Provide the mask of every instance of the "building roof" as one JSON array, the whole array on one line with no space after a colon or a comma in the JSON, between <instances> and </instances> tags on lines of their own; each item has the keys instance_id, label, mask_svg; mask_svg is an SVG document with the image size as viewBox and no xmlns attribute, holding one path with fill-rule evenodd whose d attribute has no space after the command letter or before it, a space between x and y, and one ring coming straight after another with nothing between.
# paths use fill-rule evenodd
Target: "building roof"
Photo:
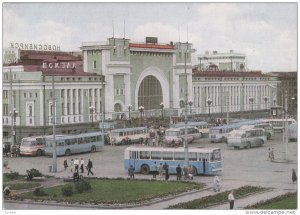
<instances>
[{"instance_id":1,"label":"building roof","mask_svg":"<svg viewBox=\"0 0 300 215\"><path fill-rule=\"evenodd\" d=\"M193 77L232 77L269 77L268 75L264 74L260 71L239 71L221 70L198 70L198 68L194 68L193 71Z\"/></svg>"},{"instance_id":2,"label":"building roof","mask_svg":"<svg viewBox=\"0 0 300 215\"><path fill-rule=\"evenodd\" d=\"M161 44L145 43L130 43L129 46L129 48L141 48L145 49L143 48L150 49L169 49L174 50L175 48L175 46L173 45L165 44Z\"/></svg>"},{"instance_id":3,"label":"building roof","mask_svg":"<svg viewBox=\"0 0 300 215\"><path fill-rule=\"evenodd\" d=\"M79 55L75 55L74 52L67 52L49 51L45 51L27 50L21 50L20 55L20 60L32 60L51 61L75 61L82 60L82 57Z\"/></svg>"}]
</instances>

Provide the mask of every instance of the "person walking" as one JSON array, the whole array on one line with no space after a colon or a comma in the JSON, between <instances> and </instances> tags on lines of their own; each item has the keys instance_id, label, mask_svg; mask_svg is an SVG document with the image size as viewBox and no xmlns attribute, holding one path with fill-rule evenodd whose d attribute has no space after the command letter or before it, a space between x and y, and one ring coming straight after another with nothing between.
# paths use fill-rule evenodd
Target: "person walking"
<instances>
[{"instance_id":1,"label":"person walking","mask_svg":"<svg viewBox=\"0 0 300 215\"><path fill-rule=\"evenodd\" d=\"M75 172L79 173L78 172L79 164L79 160L76 158L75 157L74 164L75 168Z\"/></svg>"},{"instance_id":2,"label":"person walking","mask_svg":"<svg viewBox=\"0 0 300 215\"><path fill-rule=\"evenodd\" d=\"M297 176L295 170L296 169L292 169L292 180L294 185L295 181L297 181Z\"/></svg>"},{"instance_id":3,"label":"person walking","mask_svg":"<svg viewBox=\"0 0 300 215\"><path fill-rule=\"evenodd\" d=\"M268 150L268 156L267 161L270 160L271 162L272 158L271 153L271 149L269 147Z\"/></svg>"},{"instance_id":4,"label":"person walking","mask_svg":"<svg viewBox=\"0 0 300 215\"><path fill-rule=\"evenodd\" d=\"M131 164L130 167L128 169L128 174L130 178L130 179L134 179L134 170L135 170Z\"/></svg>"},{"instance_id":5,"label":"person walking","mask_svg":"<svg viewBox=\"0 0 300 215\"><path fill-rule=\"evenodd\" d=\"M71 158L70 167L71 172L73 172L74 164L74 160L72 159Z\"/></svg>"},{"instance_id":6,"label":"person walking","mask_svg":"<svg viewBox=\"0 0 300 215\"><path fill-rule=\"evenodd\" d=\"M81 158L80 163L80 167L81 173L84 173L84 162L83 158Z\"/></svg>"},{"instance_id":7,"label":"person walking","mask_svg":"<svg viewBox=\"0 0 300 215\"><path fill-rule=\"evenodd\" d=\"M93 175L95 174L90 170L94 167L93 166L92 162L89 158L88 161L87 167L88 171L87 175L89 175L91 173Z\"/></svg>"},{"instance_id":8,"label":"person walking","mask_svg":"<svg viewBox=\"0 0 300 215\"><path fill-rule=\"evenodd\" d=\"M158 168L155 160L153 167L153 178L156 179L156 175L158 174Z\"/></svg>"},{"instance_id":9,"label":"person walking","mask_svg":"<svg viewBox=\"0 0 300 215\"><path fill-rule=\"evenodd\" d=\"M178 164L178 166L176 168L177 181L180 181L181 180L182 170L180 166L180 164Z\"/></svg>"},{"instance_id":10,"label":"person walking","mask_svg":"<svg viewBox=\"0 0 300 215\"><path fill-rule=\"evenodd\" d=\"M168 181L169 177L169 167L165 161L165 163L163 167L165 172L165 180Z\"/></svg>"},{"instance_id":11,"label":"person walking","mask_svg":"<svg viewBox=\"0 0 300 215\"><path fill-rule=\"evenodd\" d=\"M275 157L274 159L274 148L272 148L272 150L270 152L271 161L274 161Z\"/></svg>"},{"instance_id":12,"label":"person walking","mask_svg":"<svg viewBox=\"0 0 300 215\"><path fill-rule=\"evenodd\" d=\"M68 167L67 159L65 159L63 163L64 169L66 171Z\"/></svg>"},{"instance_id":13,"label":"person walking","mask_svg":"<svg viewBox=\"0 0 300 215\"><path fill-rule=\"evenodd\" d=\"M163 176L163 171L164 171L162 163L161 162L158 168L159 176L161 179Z\"/></svg>"},{"instance_id":14,"label":"person walking","mask_svg":"<svg viewBox=\"0 0 300 215\"><path fill-rule=\"evenodd\" d=\"M234 193L235 192L231 191L228 196L228 200L230 205L230 209L233 209L234 205L234 199L235 201L234 197Z\"/></svg>"},{"instance_id":15,"label":"person walking","mask_svg":"<svg viewBox=\"0 0 300 215\"><path fill-rule=\"evenodd\" d=\"M215 192L219 192L220 190L220 180L218 176L216 176L214 177L213 188Z\"/></svg>"}]
</instances>

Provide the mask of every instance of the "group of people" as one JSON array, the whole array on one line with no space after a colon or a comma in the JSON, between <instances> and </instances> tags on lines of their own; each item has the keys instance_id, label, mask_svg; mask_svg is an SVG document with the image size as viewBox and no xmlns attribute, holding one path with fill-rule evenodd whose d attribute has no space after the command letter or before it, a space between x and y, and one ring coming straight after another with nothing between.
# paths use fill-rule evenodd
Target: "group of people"
<instances>
[{"instance_id":1,"label":"group of people","mask_svg":"<svg viewBox=\"0 0 300 215\"><path fill-rule=\"evenodd\" d=\"M83 158L80 159L80 160L77 158L73 159L71 159L70 166L70 168L71 172L78 173L80 168L81 173L84 173L85 165L84 167L85 162ZM92 173L93 164L91 160L89 159L88 158L88 162L86 166L87 172L88 170L87 175L91 174L94 175L93 171ZM63 163L64 169L66 172L68 168L69 167L67 159L65 159Z\"/></svg>"}]
</instances>

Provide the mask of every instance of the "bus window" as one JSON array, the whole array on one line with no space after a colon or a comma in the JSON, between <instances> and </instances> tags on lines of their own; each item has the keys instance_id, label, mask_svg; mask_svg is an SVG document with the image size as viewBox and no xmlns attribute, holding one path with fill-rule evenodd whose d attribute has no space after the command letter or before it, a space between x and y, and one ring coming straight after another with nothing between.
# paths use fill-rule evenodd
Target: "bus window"
<instances>
[{"instance_id":1,"label":"bus window","mask_svg":"<svg viewBox=\"0 0 300 215\"><path fill-rule=\"evenodd\" d=\"M91 138L91 142L96 142L96 136L92 136Z\"/></svg>"},{"instance_id":2,"label":"bus window","mask_svg":"<svg viewBox=\"0 0 300 215\"><path fill-rule=\"evenodd\" d=\"M197 161L197 153L195 152L189 152L189 160L192 161Z\"/></svg>"},{"instance_id":3,"label":"bus window","mask_svg":"<svg viewBox=\"0 0 300 215\"><path fill-rule=\"evenodd\" d=\"M138 152L136 151L130 151L130 159L138 159Z\"/></svg>"},{"instance_id":4,"label":"bus window","mask_svg":"<svg viewBox=\"0 0 300 215\"><path fill-rule=\"evenodd\" d=\"M65 142L66 145L70 145L71 144L69 139L66 139Z\"/></svg>"},{"instance_id":5,"label":"bus window","mask_svg":"<svg viewBox=\"0 0 300 215\"><path fill-rule=\"evenodd\" d=\"M84 142L83 139L84 138L78 138L78 144L82 144Z\"/></svg>"},{"instance_id":6,"label":"bus window","mask_svg":"<svg viewBox=\"0 0 300 215\"><path fill-rule=\"evenodd\" d=\"M102 137L103 136L99 135L97 137L96 135L97 141L102 141Z\"/></svg>"},{"instance_id":7,"label":"bus window","mask_svg":"<svg viewBox=\"0 0 300 215\"><path fill-rule=\"evenodd\" d=\"M202 156L202 162L203 160L208 161L209 157L209 154L207 153L203 153Z\"/></svg>"},{"instance_id":8,"label":"bus window","mask_svg":"<svg viewBox=\"0 0 300 215\"><path fill-rule=\"evenodd\" d=\"M91 142L90 137L84 137L84 142L87 143Z\"/></svg>"},{"instance_id":9,"label":"bus window","mask_svg":"<svg viewBox=\"0 0 300 215\"><path fill-rule=\"evenodd\" d=\"M74 139L70 139L70 142L72 145L77 143L77 138L72 138Z\"/></svg>"},{"instance_id":10,"label":"bus window","mask_svg":"<svg viewBox=\"0 0 300 215\"><path fill-rule=\"evenodd\" d=\"M185 160L185 156L184 152L174 152L174 159L177 160Z\"/></svg>"},{"instance_id":11,"label":"bus window","mask_svg":"<svg viewBox=\"0 0 300 215\"><path fill-rule=\"evenodd\" d=\"M123 136L123 132L119 132L119 136Z\"/></svg>"},{"instance_id":12,"label":"bus window","mask_svg":"<svg viewBox=\"0 0 300 215\"><path fill-rule=\"evenodd\" d=\"M150 159L150 152L148 151L140 151L140 159Z\"/></svg>"},{"instance_id":13,"label":"bus window","mask_svg":"<svg viewBox=\"0 0 300 215\"><path fill-rule=\"evenodd\" d=\"M161 160L161 152L159 151L152 151L151 154L151 159Z\"/></svg>"},{"instance_id":14,"label":"bus window","mask_svg":"<svg viewBox=\"0 0 300 215\"><path fill-rule=\"evenodd\" d=\"M164 153L163 151L163 160L173 160L173 152L169 152L165 151Z\"/></svg>"}]
</instances>

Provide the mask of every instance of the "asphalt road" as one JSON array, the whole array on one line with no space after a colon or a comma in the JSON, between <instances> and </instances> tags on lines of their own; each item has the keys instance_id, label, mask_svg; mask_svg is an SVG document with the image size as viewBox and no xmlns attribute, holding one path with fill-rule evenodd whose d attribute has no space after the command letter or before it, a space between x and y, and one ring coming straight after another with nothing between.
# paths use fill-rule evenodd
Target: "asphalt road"
<instances>
[{"instance_id":1,"label":"asphalt road","mask_svg":"<svg viewBox=\"0 0 300 215\"><path fill-rule=\"evenodd\" d=\"M285 146L282 142L282 134L276 133L272 140L268 141L266 145L262 147L239 150L228 149L225 143L210 143L206 137L190 145L194 147L204 146L211 147L217 147L221 148L222 154L222 161L223 169L220 176L222 185L225 188L239 187L245 185L250 185L268 187L275 187L284 190L294 190L297 185L293 184L291 178L292 172L292 168L298 169L297 164L298 155L297 142L289 142L287 146L287 160L285 160ZM75 155L67 157L69 162L72 158L83 158L86 162L89 158L93 161L94 167L93 171L97 177L127 177L127 171L123 166L123 154L126 146L105 146L104 150L100 152ZM58 169L58 173L49 173L48 166L52 164L52 157L29 157L7 158L11 170L16 171L24 175L28 169L35 168L45 174L53 175L61 177L71 176L71 171L63 171L63 161L66 157L57 157ZM209 185L213 183L213 177L209 176L198 176L193 180L203 182ZM267 161L268 147L274 148L275 156L275 162ZM19 209L17 205L9 203L4 203L5 208L10 209ZM146 175L136 174L136 178L151 178L151 175ZM24 204L25 209L35 208L37 206L28 205ZM42 209L51 209L50 205ZM174 174L170 179L175 180Z\"/></svg>"}]
</instances>

